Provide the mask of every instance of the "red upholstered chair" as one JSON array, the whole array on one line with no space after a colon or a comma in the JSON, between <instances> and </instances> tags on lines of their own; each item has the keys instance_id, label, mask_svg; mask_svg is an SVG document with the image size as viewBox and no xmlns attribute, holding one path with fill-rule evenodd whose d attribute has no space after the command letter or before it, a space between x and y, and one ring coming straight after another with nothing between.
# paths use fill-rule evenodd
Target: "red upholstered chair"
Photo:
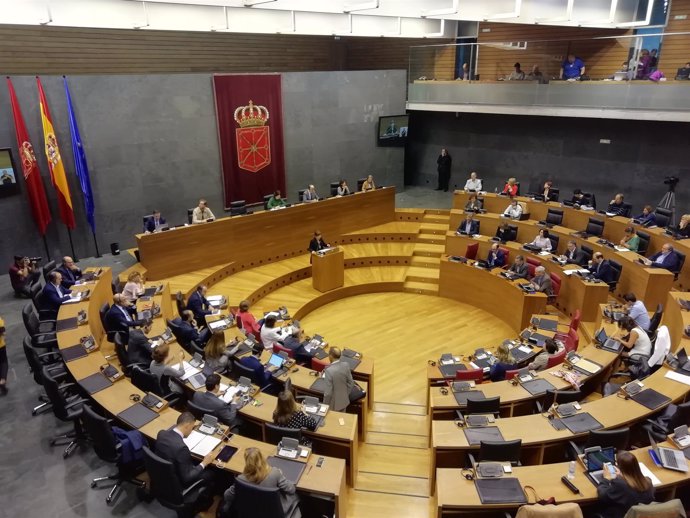
<instances>
[{"instance_id":1,"label":"red upholstered chair","mask_svg":"<svg viewBox=\"0 0 690 518\"><path fill-rule=\"evenodd\" d=\"M566 348L564 348L564 349L557 353L549 357L547 363L546 368L548 368L561 364L564 360L566 353Z\"/></svg>"},{"instance_id":2,"label":"red upholstered chair","mask_svg":"<svg viewBox=\"0 0 690 518\"><path fill-rule=\"evenodd\" d=\"M273 351L277 353L284 352L291 358L294 358L294 351L285 347L281 346L280 344L276 343L273 347Z\"/></svg>"},{"instance_id":3,"label":"red upholstered chair","mask_svg":"<svg viewBox=\"0 0 690 518\"><path fill-rule=\"evenodd\" d=\"M570 323L569 330L573 330L576 331L578 330L581 319L581 310L577 309L574 314L572 318Z\"/></svg>"},{"instance_id":4,"label":"red upholstered chair","mask_svg":"<svg viewBox=\"0 0 690 518\"><path fill-rule=\"evenodd\" d=\"M468 260L469 259L475 260L477 256L479 248L479 244L477 243L473 243L468 245L466 249L465 256Z\"/></svg>"},{"instance_id":5,"label":"red upholstered chair","mask_svg":"<svg viewBox=\"0 0 690 518\"><path fill-rule=\"evenodd\" d=\"M323 361L316 358L312 358L311 361L311 366L312 370L314 370L318 372L322 372L324 369L330 365L330 363L328 362Z\"/></svg>"},{"instance_id":6,"label":"red upholstered chair","mask_svg":"<svg viewBox=\"0 0 690 518\"><path fill-rule=\"evenodd\" d=\"M525 257L528 268L528 273L530 278L534 277L535 273L535 269L537 266L541 266L541 261L537 259L530 256Z\"/></svg>"},{"instance_id":7,"label":"red upholstered chair","mask_svg":"<svg viewBox=\"0 0 690 518\"><path fill-rule=\"evenodd\" d=\"M483 382L484 374L483 369L470 369L466 370L457 370L455 380L458 381L474 381L478 384Z\"/></svg>"},{"instance_id":8,"label":"red upholstered chair","mask_svg":"<svg viewBox=\"0 0 690 518\"><path fill-rule=\"evenodd\" d=\"M551 279L553 295L548 298L548 303L553 304L556 300L560 291L561 285L561 278L558 274L550 273L550 279Z\"/></svg>"},{"instance_id":9,"label":"red upholstered chair","mask_svg":"<svg viewBox=\"0 0 690 518\"><path fill-rule=\"evenodd\" d=\"M508 268L510 265L509 256L510 258L510 252L507 248L501 247L498 248L503 251L505 260L504 267L504 268Z\"/></svg>"},{"instance_id":10,"label":"red upholstered chair","mask_svg":"<svg viewBox=\"0 0 690 518\"><path fill-rule=\"evenodd\" d=\"M516 369L514 370L506 370L505 373L505 380L510 380L516 377L520 371L520 369Z\"/></svg>"},{"instance_id":11,"label":"red upholstered chair","mask_svg":"<svg viewBox=\"0 0 690 518\"><path fill-rule=\"evenodd\" d=\"M570 329L567 335L564 336L564 341L566 352L577 351L579 344L579 337L577 331Z\"/></svg>"}]
</instances>

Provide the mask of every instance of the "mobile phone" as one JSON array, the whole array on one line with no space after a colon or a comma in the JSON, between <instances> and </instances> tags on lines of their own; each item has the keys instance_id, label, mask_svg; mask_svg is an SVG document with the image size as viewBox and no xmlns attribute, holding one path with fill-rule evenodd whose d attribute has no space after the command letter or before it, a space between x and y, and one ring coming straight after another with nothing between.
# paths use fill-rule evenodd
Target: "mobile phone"
<instances>
[{"instance_id":1,"label":"mobile phone","mask_svg":"<svg viewBox=\"0 0 690 518\"><path fill-rule=\"evenodd\" d=\"M608 462L604 464L605 469L607 469L610 475L614 475L616 474L616 470L613 464Z\"/></svg>"},{"instance_id":2,"label":"mobile phone","mask_svg":"<svg viewBox=\"0 0 690 518\"><path fill-rule=\"evenodd\" d=\"M231 459L233 455L237 452L238 448L225 445L215 459L222 462L226 462Z\"/></svg>"}]
</instances>

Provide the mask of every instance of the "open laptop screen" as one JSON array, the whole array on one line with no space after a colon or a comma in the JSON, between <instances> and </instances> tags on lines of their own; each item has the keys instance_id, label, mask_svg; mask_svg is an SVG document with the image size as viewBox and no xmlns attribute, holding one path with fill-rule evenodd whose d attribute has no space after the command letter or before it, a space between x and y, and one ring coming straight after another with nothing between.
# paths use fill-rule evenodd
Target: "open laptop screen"
<instances>
[{"instance_id":1,"label":"open laptop screen","mask_svg":"<svg viewBox=\"0 0 690 518\"><path fill-rule=\"evenodd\" d=\"M283 361L284 363L284 358L277 354L272 354L268 362L268 365L278 368L282 367Z\"/></svg>"},{"instance_id":2,"label":"open laptop screen","mask_svg":"<svg viewBox=\"0 0 690 518\"><path fill-rule=\"evenodd\" d=\"M602 470L605 463L610 463L615 464L615 448L611 447L607 447L597 451L587 453L586 458L587 470L591 472L594 471Z\"/></svg>"}]
</instances>

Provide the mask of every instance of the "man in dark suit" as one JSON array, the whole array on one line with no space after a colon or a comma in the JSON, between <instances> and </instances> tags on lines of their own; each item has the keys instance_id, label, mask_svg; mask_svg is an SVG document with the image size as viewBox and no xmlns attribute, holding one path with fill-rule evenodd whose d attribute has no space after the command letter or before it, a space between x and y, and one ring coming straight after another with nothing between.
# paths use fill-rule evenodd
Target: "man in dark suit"
<instances>
[{"instance_id":1,"label":"man in dark suit","mask_svg":"<svg viewBox=\"0 0 690 518\"><path fill-rule=\"evenodd\" d=\"M585 265L586 257L584 252L577 247L577 243L573 240L569 240L567 244L567 249L564 255L567 264Z\"/></svg>"},{"instance_id":2,"label":"man in dark suit","mask_svg":"<svg viewBox=\"0 0 690 518\"><path fill-rule=\"evenodd\" d=\"M172 430L168 429L160 430L157 435L155 453L162 458L172 463L182 486L187 487L198 480L202 479L209 483L213 481L213 472L204 469L209 466L218 453L219 447L206 455L200 463L195 464L190 451L184 441L193 431L195 424L195 417L190 412L182 412L178 418L176 425Z\"/></svg>"},{"instance_id":3,"label":"man in dark suit","mask_svg":"<svg viewBox=\"0 0 690 518\"><path fill-rule=\"evenodd\" d=\"M498 243L493 243L489 251L487 258L487 262L490 267L503 267L505 264L505 253L499 247Z\"/></svg>"},{"instance_id":4,"label":"man in dark suit","mask_svg":"<svg viewBox=\"0 0 690 518\"><path fill-rule=\"evenodd\" d=\"M199 326L206 327L205 316L213 313L209 302L205 296L207 292L207 286L203 285L199 285L189 299L187 303L187 309L193 311L194 318Z\"/></svg>"},{"instance_id":5,"label":"man in dark suit","mask_svg":"<svg viewBox=\"0 0 690 518\"><path fill-rule=\"evenodd\" d=\"M179 324L180 341L182 346L187 348L192 340L200 346L204 347L212 335L211 331L207 328L203 328L200 332L197 326L192 311L188 310L183 310Z\"/></svg>"},{"instance_id":6,"label":"man in dark suit","mask_svg":"<svg viewBox=\"0 0 690 518\"><path fill-rule=\"evenodd\" d=\"M520 278L527 279L529 274L529 270L523 255L517 255L514 262L510 267L509 271L513 273L516 278Z\"/></svg>"},{"instance_id":7,"label":"man in dark suit","mask_svg":"<svg viewBox=\"0 0 690 518\"><path fill-rule=\"evenodd\" d=\"M206 392L195 392L192 397L192 402L199 407L210 410L223 423L229 426L235 434L239 427L240 421L237 416L237 405L240 395L236 395L229 404L224 402L220 397L220 385L221 379L218 374L213 373L205 379Z\"/></svg>"},{"instance_id":8,"label":"man in dark suit","mask_svg":"<svg viewBox=\"0 0 690 518\"><path fill-rule=\"evenodd\" d=\"M252 349L252 355L246 355L239 360L239 363L245 367L253 370L254 374L254 380L252 380L262 388L271 383L271 373L265 370L264 365L261 363L260 358L264 349L262 345L259 344Z\"/></svg>"},{"instance_id":9,"label":"man in dark suit","mask_svg":"<svg viewBox=\"0 0 690 518\"><path fill-rule=\"evenodd\" d=\"M479 222L474 220L474 213L468 211L465 215L465 220L461 223L455 233L470 235L474 235L478 234L479 230Z\"/></svg>"},{"instance_id":10,"label":"man in dark suit","mask_svg":"<svg viewBox=\"0 0 690 518\"><path fill-rule=\"evenodd\" d=\"M593 256L591 266L588 268L594 277L604 282L609 283L613 281L614 276L614 272L608 261L606 260L601 252L596 252Z\"/></svg>"},{"instance_id":11,"label":"man in dark suit","mask_svg":"<svg viewBox=\"0 0 690 518\"><path fill-rule=\"evenodd\" d=\"M675 273L679 270L680 262L680 258L673 248L671 244L666 243L662 247L661 251L653 255L647 260L648 266L655 268L663 268Z\"/></svg>"},{"instance_id":12,"label":"man in dark suit","mask_svg":"<svg viewBox=\"0 0 690 518\"><path fill-rule=\"evenodd\" d=\"M154 232L161 229L159 228L163 225L167 223L164 217L163 219L159 210L154 210L151 217L147 219L146 224L146 232Z\"/></svg>"},{"instance_id":13,"label":"man in dark suit","mask_svg":"<svg viewBox=\"0 0 690 518\"><path fill-rule=\"evenodd\" d=\"M497 227L495 238L499 239L503 243L510 241L514 241L516 238L516 230L507 223L503 223Z\"/></svg>"},{"instance_id":14,"label":"man in dark suit","mask_svg":"<svg viewBox=\"0 0 690 518\"><path fill-rule=\"evenodd\" d=\"M135 327L143 325L145 321L135 319L136 312L129 299L121 294L117 294L113 296L113 304L105 316L105 329L109 337L113 336L115 332L121 332L129 343L129 331L130 327Z\"/></svg>"},{"instance_id":15,"label":"man in dark suit","mask_svg":"<svg viewBox=\"0 0 690 518\"><path fill-rule=\"evenodd\" d=\"M62 265L56 270L62 274L62 279L61 286L65 289L70 289L82 276L82 272L76 265L71 257L65 256L63 259Z\"/></svg>"},{"instance_id":16,"label":"man in dark suit","mask_svg":"<svg viewBox=\"0 0 690 518\"><path fill-rule=\"evenodd\" d=\"M326 387L324 391L324 403L329 405L332 410L339 411L345 411L350 402L349 396L354 386L354 382L351 371L350 366L345 362L340 361L341 355L340 349L336 347L331 347L329 353L330 365L324 370L324 378L326 383Z\"/></svg>"},{"instance_id":17,"label":"man in dark suit","mask_svg":"<svg viewBox=\"0 0 690 518\"><path fill-rule=\"evenodd\" d=\"M61 304L71 299L70 296L71 291L61 287L62 279L62 274L55 270L48 274L48 281L41 292L40 301L41 311L47 311L53 313L56 317Z\"/></svg>"},{"instance_id":18,"label":"man in dark suit","mask_svg":"<svg viewBox=\"0 0 690 518\"><path fill-rule=\"evenodd\" d=\"M129 363L134 364L139 363L144 364L148 367L152 360L152 352L151 343L147 336L147 334L151 332L152 322L148 322L140 329L133 328L129 332L129 340L127 346L127 354Z\"/></svg>"},{"instance_id":19,"label":"man in dark suit","mask_svg":"<svg viewBox=\"0 0 690 518\"><path fill-rule=\"evenodd\" d=\"M321 250L329 247L329 244L323 240L321 232L317 229L314 233L309 245L309 250L312 252L317 252Z\"/></svg>"},{"instance_id":20,"label":"man in dark suit","mask_svg":"<svg viewBox=\"0 0 690 518\"><path fill-rule=\"evenodd\" d=\"M531 282L532 285L537 291L545 293L548 297L553 295L553 290L552 283L550 277L543 266L539 266L535 268L535 275Z\"/></svg>"}]
</instances>

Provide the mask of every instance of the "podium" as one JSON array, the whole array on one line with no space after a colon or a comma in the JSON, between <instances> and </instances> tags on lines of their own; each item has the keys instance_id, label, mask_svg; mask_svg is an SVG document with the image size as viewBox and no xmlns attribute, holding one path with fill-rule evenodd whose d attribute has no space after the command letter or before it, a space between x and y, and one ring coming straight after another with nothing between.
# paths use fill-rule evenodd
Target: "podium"
<instances>
[{"instance_id":1,"label":"podium","mask_svg":"<svg viewBox=\"0 0 690 518\"><path fill-rule=\"evenodd\" d=\"M344 282L344 251L336 246L334 249L323 254L316 253L312 253L312 282L313 288L321 292L326 292L343 286Z\"/></svg>"}]
</instances>

